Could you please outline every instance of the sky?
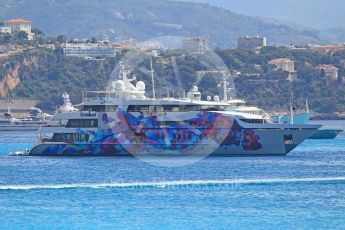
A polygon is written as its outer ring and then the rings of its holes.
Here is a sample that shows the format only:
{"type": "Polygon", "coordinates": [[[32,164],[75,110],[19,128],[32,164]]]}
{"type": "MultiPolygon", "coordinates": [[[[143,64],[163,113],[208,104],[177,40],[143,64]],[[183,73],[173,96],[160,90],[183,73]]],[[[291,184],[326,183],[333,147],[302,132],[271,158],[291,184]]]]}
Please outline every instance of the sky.
{"type": "Polygon", "coordinates": [[[278,20],[317,29],[325,29],[337,27],[345,27],[345,0],[186,0],[184,1],[202,2],[228,9],[234,12],[244,14],[250,16],[256,16],[279,19],[278,20]]]}

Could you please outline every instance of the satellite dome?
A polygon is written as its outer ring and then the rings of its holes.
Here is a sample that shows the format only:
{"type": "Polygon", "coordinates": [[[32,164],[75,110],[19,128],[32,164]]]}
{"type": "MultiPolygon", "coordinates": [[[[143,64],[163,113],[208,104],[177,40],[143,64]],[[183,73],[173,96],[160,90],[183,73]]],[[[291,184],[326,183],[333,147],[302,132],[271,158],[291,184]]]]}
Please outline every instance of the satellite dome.
{"type": "Polygon", "coordinates": [[[219,96],[215,95],[214,97],[214,101],[217,102],[221,101],[220,100],[219,96]]]}
{"type": "Polygon", "coordinates": [[[69,99],[70,97],[68,93],[66,92],[62,94],[62,98],[65,99],[69,99]]]}
{"type": "Polygon", "coordinates": [[[138,81],[136,84],[136,88],[140,91],[145,91],[146,87],[144,82],[142,81],[138,81]]]}
{"type": "Polygon", "coordinates": [[[117,80],[115,83],[115,90],[124,90],[125,89],[125,85],[124,81],[120,80],[117,80]]]}

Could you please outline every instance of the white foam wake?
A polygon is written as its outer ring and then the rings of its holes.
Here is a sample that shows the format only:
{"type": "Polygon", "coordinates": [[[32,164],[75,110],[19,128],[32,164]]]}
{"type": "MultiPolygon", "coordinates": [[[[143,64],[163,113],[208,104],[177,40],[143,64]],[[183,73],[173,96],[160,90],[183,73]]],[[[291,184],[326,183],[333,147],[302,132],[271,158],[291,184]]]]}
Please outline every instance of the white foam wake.
{"type": "Polygon", "coordinates": [[[290,183],[323,182],[345,182],[345,177],[326,177],[322,178],[285,178],[263,179],[228,179],[222,180],[194,180],[172,181],[149,182],[145,182],[111,183],[103,183],[85,184],[81,183],[71,184],[53,184],[31,185],[0,185],[0,190],[21,190],[44,189],[65,189],[88,188],[96,189],[101,188],[127,188],[134,187],[132,188],[149,187],[167,187],[190,186],[201,186],[224,185],[251,184],[259,184],[290,183]]]}

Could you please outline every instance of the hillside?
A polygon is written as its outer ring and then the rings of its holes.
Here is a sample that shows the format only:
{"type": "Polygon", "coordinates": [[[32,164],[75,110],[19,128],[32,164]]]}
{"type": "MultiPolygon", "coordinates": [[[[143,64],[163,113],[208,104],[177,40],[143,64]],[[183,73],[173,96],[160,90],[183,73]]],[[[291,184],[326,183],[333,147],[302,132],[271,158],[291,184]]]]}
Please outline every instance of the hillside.
{"type": "MultiPolygon", "coordinates": [[[[284,48],[266,47],[261,54],[239,50],[217,50],[218,54],[230,69],[243,73],[234,81],[237,92],[237,97],[242,98],[268,111],[288,111],[289,96],[292,91],[294,95],[294,106],[299,109],[304,109],[306,99],[308,99],[310,107],[314,112],[322,113],[324,117],[336,118],[336,113],[345,113],[345,83],[344,79],[345,73],[345,52],[339,52],[330,57],[308,50],[291,50],[284,48]],[[271,58],[285,57],[295,60],[295,65],[298,75],[298,80],[292,83],[286,80],[287,76],[286,72],[278,71],[270,67],[267,63],[271,58]],[[314,68],[320,64],[331,64],[339,67],[339,80],[329,80],[314,68]],[[256,65],[262,66],[258,69],[256,65]]],[[[96,90],[105,88],[114,67],[121,57],[106,59],[102,61],[90,61],[82,59],[62,56],[61,53],[42,49],[36,49],[14,56],[6,65],[0,65],[0,87],[4,87],[0,93],[10,91],[11,98],[40,99],[40,107],[46,111],[54,110],[56,105],[61,105],[61,94],[65,91],[69,92],[74,103],[80,103],[82,91],[87,90],[96,90]]],[[[154,67],[156,74],[156,95],[160,97],[166,96],[168,86],[171,94],[173,90],[178,93],[175,80],[176,78],[174,70],[170,61],[172,56],[181,57],[176,59],[181,78],[182,88],[187,91],[193,85],[198,85],[203,93],[204,99],[206,95],[218,95],[222,97],[222,88],[218,85],[222,78],[217,79],[206,76],[199,81],[196,74],[197,70],[205,70],[194,56],[183,56],[180,50],[162,52],[160,57],[154,59],[154,67]]],[[[137,78],[146,82],[148,95],[151,95],[150,73],[142,69],[149,69],[149,61],[147,60],[135,70],[137,78]]]]}
{"type": "Polygon", "coordinates": [[[343,27],[336,27],[327,29],[322,31],[322,32],[321,36],[323,40],[326,40],[330,42],[331,43],[344,43],[345,41],[345,26],[341,26],[343,27]]]}
{"type": "Polygon", "coordinates": [[[23,0],[19,1],[9,0],[2,0],[0,4],[0,20],[16,17],[22,17],[32,21],[34,27],[42,29],[47,36],[63,34],[69,37],[93,37],[114,39],[115,38],[125,39],[132,38],[144,40],[159,36],[169,35],[188,36],[202,36],[208,39],[217,47],[230,47],[235,46],[237,37],[248,35],[252,36],[259,35],[267,36],[271,44],[304,44],[320,42],[317,32],[300,30],[286,25],[282,25],[266,22],[256,18],[240,15],[224,9],[205,4],[190,3],[174,1],[158,0],[103,0],[99,1],[89,0],[23,0]]]}

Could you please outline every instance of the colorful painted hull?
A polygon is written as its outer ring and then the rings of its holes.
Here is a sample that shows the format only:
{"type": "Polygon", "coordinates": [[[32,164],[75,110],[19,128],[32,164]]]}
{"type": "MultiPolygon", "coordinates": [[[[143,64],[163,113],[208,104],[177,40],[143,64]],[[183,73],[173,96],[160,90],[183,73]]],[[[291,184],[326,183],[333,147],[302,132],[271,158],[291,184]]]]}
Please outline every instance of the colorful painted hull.
{"type": "Polygon", "coordinates": [[[30,151],[29,155],[62,156],[118,156],[141,155],[221,155],[237,156],[268,155],[286,155],[301,143],[311,132],[307,130],[306,132],[296,131],[291,131],[277,135],[274,131],[260,132],[262,138],[259,144],[251,149],[246,149],[240,145],[222,144],[218,146],[215,143],[211,144],[205,144],[201,143],[195,144],[188,144],[174,147],[173,149],[170,145],[154,144],[145,144],[144,146],[137,144],[78,144],[46,143],[37,145],[30,151]],[[285,143],[284,136],[293,136],[293,143],[285,143]]]}
{"type": "Polygon", "coordinates": [[[45,155],[49,156],[68,155],[72,156],[95,155],[196,155],[285,155],[295,148],[299,144],[320,127],[314,126],[297,127],[289,125],[265,124],[249,124],[238,121],[230,116],[223,116],[222,114],[210,112],[200,112],[193,118],[177,122],[171,121],[161,121],[158,116],[145,117],[139,114],[133,114],[125,112],[117,112],[115,115],[107,113],[100,114],[99,120],[101,120],[105,123],[99,127],[97,131],[83,130],[77,131],[81,134],[86,134],[90,136],[89,140],[84,143],[76,142],[70,143],[48,142],[38,145],[31,150],[29,155],[45,155]]]}

